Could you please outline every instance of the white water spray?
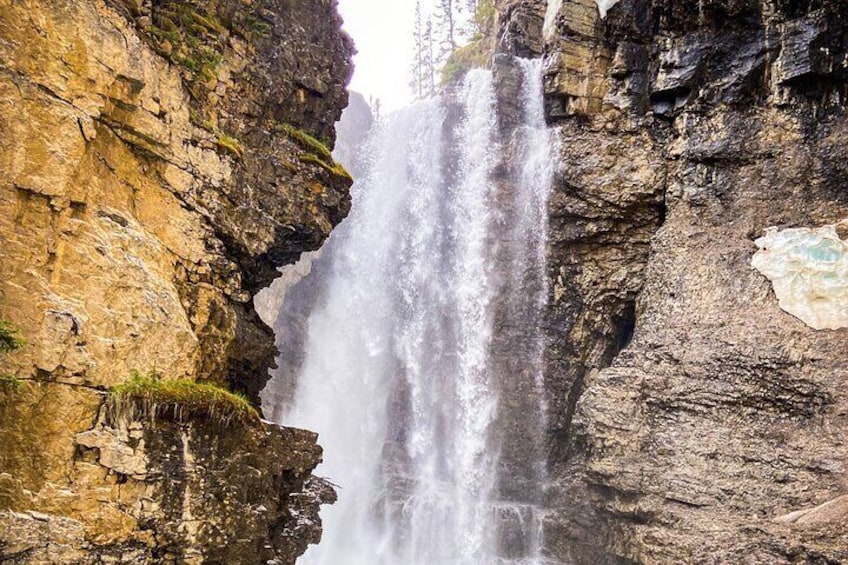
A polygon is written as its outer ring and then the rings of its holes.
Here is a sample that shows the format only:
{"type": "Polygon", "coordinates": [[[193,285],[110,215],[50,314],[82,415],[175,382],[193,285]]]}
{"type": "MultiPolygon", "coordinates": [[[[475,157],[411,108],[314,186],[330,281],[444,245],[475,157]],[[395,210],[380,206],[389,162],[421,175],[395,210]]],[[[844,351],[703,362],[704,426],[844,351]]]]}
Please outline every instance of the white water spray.
{"type": "Polygon", "coordinates": [[[293,403],[282,423],[318,431],[326,460],[318,472],[340,486],[338,503],[323,509],[324,538],[300,560],[306,565],[491,565],[495,563],[541,564],[541,535],[537,516],[545,465],[542,444],[544,421],[541,314],[544,307],[546,208],[551,176],[551,137],[544,125],[538,62],[523,62],[525,123],[514,136],[520,161],[513,178],[495,180],[501,157],[492,73],[480,70],[469,71],[458,97],[462,118],[457,121],[439,100],[421,102],[388,118],[371,135],[369,173],[355,186],[353,214],[334,233],[326,251],[323,290],[309,318],[304,358],[293,403]],[[511,375],[493,351],[513,342],[501,326],[520,314],[528,326],[521,334],[522,345],[511,356],[524,367],[522,375],[511,375]],[[520,414],[510,414],[511,398],[519,390],[524,401],[520,414]],[[517,445],[533,461],[512,462],[517,445]],[[527,486],[513,489],[510,468],[527,486]],[[521,441],[510,443],[508,436],[520,426],[521,441]]]}

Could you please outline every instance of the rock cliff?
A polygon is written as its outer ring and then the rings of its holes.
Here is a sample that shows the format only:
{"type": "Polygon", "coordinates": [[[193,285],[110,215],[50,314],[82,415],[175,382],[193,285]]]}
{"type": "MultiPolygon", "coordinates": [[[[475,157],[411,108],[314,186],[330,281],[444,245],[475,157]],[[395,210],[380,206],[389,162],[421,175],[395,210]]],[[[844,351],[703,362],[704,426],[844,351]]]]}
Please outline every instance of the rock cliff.
{"type": "MultiPolygon", "coordinates": [[[[550,209],[549,277],[552,283],[548,321],[547,383],[551,404],[548,511],[545,523],[546,553],[556,563],[840,563],[848,561],[848,531],[845,519],[848,349],[845,324],[818,330],[781,308],[771,280],[752,267],[752,258],[762,246],[778,247],[777,234],[794,227],[811,236],[789,251],[775,280],[789,273],[819,273],[834,290],[818,291],[793,277],[791,293],[827,303],[837,321],[845,309],[843,265],[848,211],[846,75],[848,3],[834,0],[710,0],[690,3],[671,0],[620,0],[602,18],[595,0],[551,2],[545,26],[533,26],[527,39],[509,38],[501,44],[545,45],[547,118],[561,133],[561,158],[550,209]]],[[[544,2],[527,2],[523,12],[544,12],[544,2]]]]}
{"type": "Polygon", "coordinates": [[[206,382],[243,393],[256,404],[275,352],[273,335],[253,310],[252,296],[276,276],[276,267],[293,262],[303,252],[317,248],[349,210],[350,176],[328,155],[335,138],[333,126],[346,103],[352,44],[341,31],[334,0],[214,0],[12,0],[0,2],[0,316],[26,340],[25,348],[0,355],[0,372],[13,386],[0,388],[0,561],[19,563],[259,563],[289,563],[320,535],[316,503],[333,495],[310,474],[322,457],[313,434],[255,423],[224,425],[209,418],[107,419],[104,405],[109,388],[126,380],[133,371],[156,371],[164,378],[206,382]]]}

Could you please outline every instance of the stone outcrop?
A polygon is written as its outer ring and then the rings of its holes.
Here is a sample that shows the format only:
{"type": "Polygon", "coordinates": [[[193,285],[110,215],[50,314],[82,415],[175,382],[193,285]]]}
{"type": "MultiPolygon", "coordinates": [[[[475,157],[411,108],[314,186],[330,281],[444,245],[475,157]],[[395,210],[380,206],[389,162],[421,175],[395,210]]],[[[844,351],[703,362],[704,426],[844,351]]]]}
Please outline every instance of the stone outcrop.
{"type": "Polygon", "coordinates": [[[750,267],[759,239],[768,227],[814,229],[838,224],[848,216],[846,73],[848,5],[839,1],[621,0],[601,19],[596,0],[569,0],[550,16],[545,83],[549,121],[561,132],[561,158],[552,201],[549,257],[551,304],[548,321],[547,381],[551,407],[549,512],[545,521],[546,554],[555,563],[839,563],[848,561],[848,532],[844,519],[848,421],[846,329],[816,330],[781,309],[770,280],[750,267]]]}
{"type": "Polygon", "coordinates": [[[0,356],[0,374],[13,375],[22,385],[0,392],[0,562],[96,563],[99,555],[126,562],[255,562],[275,558],[287,564],[321,533],[312,502],[320,498],[309,474],[321,457],[311,433],[273,429],[214,428],[211,423],[139,422],[120,432],[98,427],[106,389],[126,379],[132,371],[158,370],[166,378],[201,380],[244,393],[256,403],[275,353],[273,334],[253,310],[252,296],[276,276],[276,268],[319,246],[349,210],[350,177],[326,155],[334,140],[333,126],[346,103],[352,44],[342,32],[334,1],[26,0],[0,2],[0,318],[10,321],[28,343],[22,350],[0,356]],[[166,478],[172,474],[187,478],[178,485],[166,478]],[[132,456],[145,443],[144,461],[132,456]]]}
{"type": "Polygon", "coordinates": [[[0,560],[5,563],[263,563],[294,563],[310,543],[318,543],[321,532],[316,526],[319,505],[334,501],[333,489],[310,473],[322,458],[314,433],[268,426],[224,430],[209,422],[189,424],[129,420],[111,424],[100,421],[95,427],[74,436],[76,451],[69,477],[71,488],[53,491],[50,502],[40,502],[14,474],[0,474],[7,503],[18,508],[40,507],[42,511],[0,511],[0,560]]]}

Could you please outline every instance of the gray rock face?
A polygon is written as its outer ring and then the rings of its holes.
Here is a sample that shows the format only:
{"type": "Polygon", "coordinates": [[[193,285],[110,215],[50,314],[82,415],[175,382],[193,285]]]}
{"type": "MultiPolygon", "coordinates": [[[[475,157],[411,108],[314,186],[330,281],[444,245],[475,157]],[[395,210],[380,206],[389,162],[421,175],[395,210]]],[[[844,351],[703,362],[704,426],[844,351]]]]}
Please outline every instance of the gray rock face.
{"type": "Polygon", "coordinates": [[[770,281],[750,267],[757,240],[769,226],[816,228],[841,222],[848,213],[848,117],[845,112],[848,3],[827,0],[814,2],[622,0],[601,20],[594,0],[563,2],[546,49],[548,64],[545,81],[549,120],[561,130],[562,151],[551,211],[550,275],[551,305],[548,320],[547,382],[551,402],[549,515],[546,524],[546,552],[555,563],[839,563],[848,560],[848,530],[840,517],[846,486],[848,407],[844,383],[848,365],[847,330],[817,331],[780,309],[770,281]],[[816,519],[775,519],[797,511],[816,519]]]}
{"type": "Polygon", "coordinates": [[[538,56],[543,52],[544,46],[542,31],[545,15],[545,6],[543,2],[528,2],[521,0],[510,0],[502,3],[498,8],[497,51],[503,53],[529,58],[538,56]]]}
{"type": "Polygon", "coordinates": [[[367,137],[375,118],[371,108],[363,95],[356,92],[350,92],[349,103],[336,125],[336,145],[333,151],[334,157],[340,162],[344,164],[356,179],[365,173],[364,161],[367,137]]]}

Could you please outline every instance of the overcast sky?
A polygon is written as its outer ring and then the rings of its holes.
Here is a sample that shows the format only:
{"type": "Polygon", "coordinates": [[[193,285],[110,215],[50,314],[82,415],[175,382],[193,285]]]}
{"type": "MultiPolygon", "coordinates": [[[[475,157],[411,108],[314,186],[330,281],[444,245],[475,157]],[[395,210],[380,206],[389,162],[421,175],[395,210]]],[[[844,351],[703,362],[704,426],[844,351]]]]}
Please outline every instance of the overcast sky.
{"type": "MultiPolygon", "coordinates": [[[[340,10],[345,21],[344,27],[354,39],[358,52],[355,58],[356,68],[351,88],[365,95],[366,99],[372,96],[380,98],[384,109],[393,110],[408,104],[410,100],[408,83],[410,62],[412,58],[412,30],[416,0],[339,0],[340,10]]],[[[427,11],[432,0],[422,0],[422,11],[427,11]]]]}

